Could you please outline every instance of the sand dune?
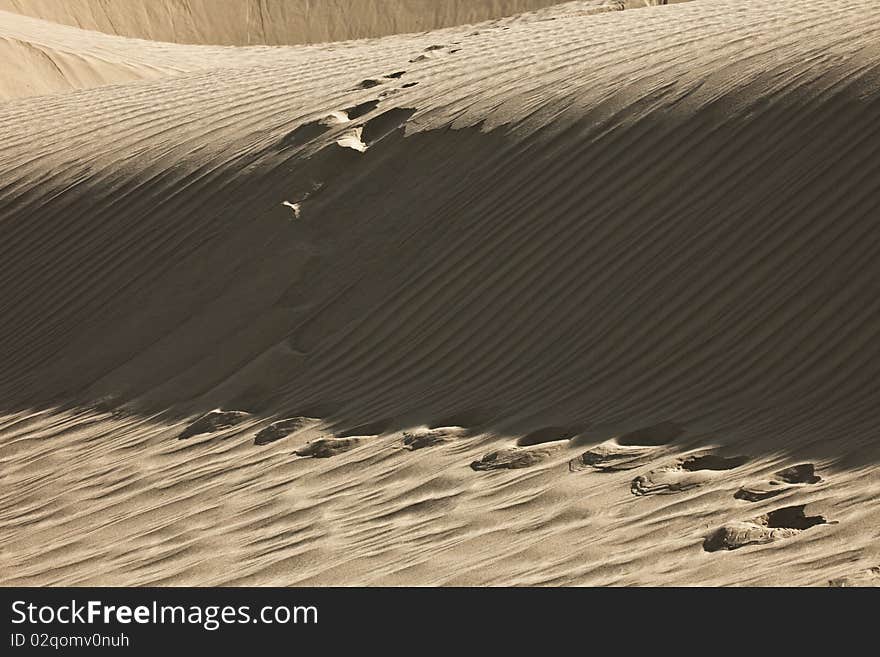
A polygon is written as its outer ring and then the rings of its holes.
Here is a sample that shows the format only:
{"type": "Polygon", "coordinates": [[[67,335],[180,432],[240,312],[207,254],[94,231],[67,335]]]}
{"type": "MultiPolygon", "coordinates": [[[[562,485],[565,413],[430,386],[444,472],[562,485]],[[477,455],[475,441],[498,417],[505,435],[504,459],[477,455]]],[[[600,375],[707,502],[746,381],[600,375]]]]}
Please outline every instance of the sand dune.
{"type": "MultiPolygon", "coordinates": [[[[461,3],[481,13],[440,12],[428,22],[435,31],[319,46],[232,48],[154,43],[53,25],[42,18],[109,31],[92,3],[67,3],[69,15],[47,13],[55,3],[0,3],[36,18],[0,13],[4,42],[17,56],[37,44],[62,71],[58,74],[33,51],[3,81],[0,109],[0,400],[0,582],[7,584],[372,584],[811,585],[876,583],[880,518],[880,339],[880,177],[876,118],[880,109],[880,6],[871,0],[781,3],[764,0],[703,0],[642,10],[611,11],[586,1],[461,27],[444,26],[552,3],[461,3]]],[[[316,41],[425,29],[419,11],[397,22],[289,27],[259,37],[265,43],[316,41]]],[[[166,40],[241,43],[240,21],[174,33],[133,13],[116,34],[166,40]]]]}
{"type": "MultiPolygon", "coordinates": [[[[123,38],[72,28],[14,13],[0,11],[0,53],[16,66],[7,66],[0,74],[0,100],[47,95],[79,89],[161,78],[204,69],[225,68],[244,68],[261,65],[266,48],[233,48],[179,45],[123,38]]],[[[307,59],[309,49],[286,51],[289,60],[300,65],[307,59]]]]}
{"type": "MultiPolygon", "coordinates": [[[[307,40],[339,41],[370,35],[433,28],[514,14],[506,22],[553,20],[559,12],[589,14],[617,10],[602,0],[588,0],[556,6],[549,0],[513,0],[491,3],[424,0],[405,4],[371,3],[360,0],[339,0],[317,6],[288,0],[273,5],[245,0],[227,2],[219,13],[209,0],[166,4],[152,0],[108,4],[91,0],[65,2],[30,0],[0,0],[0,53],[9,61],[19,63],[0,72],[0,101],[162,77],[206,69],[244,68],[266,64],[267,48],[258,46],[307,40]],[[256,12],[259,5],[274,18],[260,22],[262,31],[251,33],[249,22],[237,14],[256,12]],[[255,44],[246,48],[191,46],[170,43],[178,40],[187,43],[228,44],[255,44]],[[541,11],[516,14],[515,8],[548,7],[541,11]],[[58,20],[88,29],[70,28],[52,21],[58,20]],[[336,23],[327,16],[341,16],[347,20],[336,23]],[[328,32],[320,31],[318,25],[333,28],[328,32]]],[[[289,61],[300,67],[311,56],[319,57],[328,49],[346,48],[346,44],[326,44],[318,50],[302,49],[273,52],[269,62],[289,61]]]]}
{"type": "Polygon", "coordinates": [[[148,43],[133,43],[117,38],[65,27],[0,10],[0,54],[4,61],[16,63],[5,66],[0,76],[0,101],[20,97],[48,95],[60,92],[169,76],[183,71],[201,68],[204,59],[178,46],[172,49],[148,43]]]}
{"type": "MultiPolygon", "coordinates": [[[[253,45],[287,45],[348,40],[430,30],[509,16],[558,4],[558,0],[402,0],[392,2],[381,0],[237,0],[225,3],[219,11],[216,0],[127,0],[123,3],[97,0],[0,0],[0,10],[11,11],[76,27],[121,36],[177,43],[244,46],[253,45]]],[[[606,0],[588,0],[591,5],[602,5],[606,0]]]]}

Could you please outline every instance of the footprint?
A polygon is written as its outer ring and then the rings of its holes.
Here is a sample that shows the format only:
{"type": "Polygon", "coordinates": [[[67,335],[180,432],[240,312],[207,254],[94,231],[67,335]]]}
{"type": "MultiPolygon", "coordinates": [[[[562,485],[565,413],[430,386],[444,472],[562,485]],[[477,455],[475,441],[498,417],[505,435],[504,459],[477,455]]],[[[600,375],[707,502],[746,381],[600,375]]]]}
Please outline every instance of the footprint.
{"type": "MultiPolygon", "coordinates": [[[[443,53],[439,52],[448,48],[446,54],[450,55],[459,52],[462,48],[452,48],[449,46],[442,44],[435,44],[425,48],[422,53],[409,60],[410,63],[417,63],[432,59],[443,53]]],[[[457,46],[457,43],[452,44],[457,46]]]]}
{"type": "MultiPolygon", "coordinates": [[[[341,147],[354,150],[363,153],[372,145],[394,132],[403,128],[416,111],[414,108],[393,108],[367,121],[363,126],[354,127],[343,134],[337,139],[336,144],[341,147]]],[[[375,109],[379,101],[370,101],[354,107],[349,110],[353,115],[362,116],[375,109]]]]}
{"type": "Polygon", "coordinates": [[[634,447],[622,446],[613,439],[600,444],[568,462],[571,473],[588,469],[609,472],[629,470],[637,468],[653,459],[656,455],[656,448],[650,447],[634,447]]]}
{"type": "Polygon", "coordinates": [[[748,521],[740,521],[728,523],[717,529],[704,540],[703,549],[708,552],[737,549],[748,545],[765,544],[792,537],[816,525],[828,524],[824,516],[805,516],[805,504],[781,508],[748,521]]]}
{"type": "Polygon", "coordinates": [[[353,120],[361,117],[376,109],[381,101],[373,99],[375,100],[370,100],[344,110],[346,116],[348,120],[353,120]]]}
{"type": "Polygon", "coordinates": [[[384,83],[381,80],[373,78],[362,80],[357,86],[358,89],[371,89],[384,83]]]}
{"type": "Polygon", "coordinates": [[[661,447],[671,443],[683,434],[684,430],[673,422],[665,422],[621,435],[604,442],[579,456],[569,462],[569,469],[573,472],[589,469],[604,471],[620,471],[634,469],[656,458],[661,447]]]}
{"type": "Polygon", "coordinates": [[[548,448],[520,448],[514,447],[491,452],[485,455],[479,460],[471,462],[470,467],[476,471],[485,471],[503,469],[519,469],[533,466],[549,458],[555,450],[548,448]]]}
{"type": "Polygon", "coordinates": [[[310,122],[302,125],[286,135],[282,140],[282,146],[287,147],[292,147],[301,146],[324,134],[331,127],[322,121],[310,122]]]}
{"type": "Polygon", "coordinates": [[[219,409],[215,409],[198,418],[192,423],[186,427],[177,439],[186,439],[204,433],[211,433],[234,426],[245,420],[250,414],[243,411],[226,411],[219,409]]]}
{"type": "Polygon", "coordinates": [[[465,430],[459,427],[445,427],[442,428],[419,430],[403,433],[403,439],[404,447],[411,451],[443,444],[461,435],[465,430]]]}
{"type": "Polygon", "coordinates": [[[633,495],[640,496],[655,494],[667,494],[681,492],[695,488],[708,482],[714,477],[709,473],[734,469],[746,463],[749,459],[745,456],[725,457],[709,453],[691,455],[679,460],[674,464],[653,470],[645,475],[637,477],[631,482],[631,491],[633,495]]]}
{"type": "Polygon", "coordinates": [[[341,439],[339,438],[320,438],[307,444],[294,452],[296,455],[302,457],[325,458],[329,458],[348,451],[357,446],[360,441],[354,438],[341,439]]]}
{"type": "Polygon", "coordinates": [[[813,463],[806,463],[793,466],[774,473],[774,478],[766,482],[762,482],[741,487],[733,496],[738,499],[754,502],[765,500],[802,485],[814,484],[821,481],[821,477],[815,475],[815,469],[813,463]]]}
{"type": "Polygon", "coordinates": [[[281,141],[281,147],[296,147],[301,146],[321,136],[335,126],[348,122],[350,118],[349,114],[345,111],[341,112],[332,112],[318,120],[308,122],[298,127],[286,135],[281,141]]]}
{"type": "Polygon", "coordinates": [[[411,108],[393,108],[371,119],[364,124],[361,136],[361,140],[368,146],[372,145],[392,133],[404,127],[407,122],[415,113],[417,109],[411,108]]]}
{"type": "Polygon", "coordinates": [[[319,421],[315,418],[298,416],[280,420],[274,422],[256,434],[254,442],[255,445],[266,445],[281,439],[319,421]]]}
{"type": "Polygon", "coordinates": [[[880,566],[876,566],[852,575],[829,580],[828,584],[832,587],[880,587],[880,566]]]}
{"type": "Polygon", "coordinates": [[[578,432],[574,430],[561,427],[552,426],[536,430],[522,437],[517,440],[517,446],[524,447],[553,442],[560,441],[567,441],[578,432]]]}

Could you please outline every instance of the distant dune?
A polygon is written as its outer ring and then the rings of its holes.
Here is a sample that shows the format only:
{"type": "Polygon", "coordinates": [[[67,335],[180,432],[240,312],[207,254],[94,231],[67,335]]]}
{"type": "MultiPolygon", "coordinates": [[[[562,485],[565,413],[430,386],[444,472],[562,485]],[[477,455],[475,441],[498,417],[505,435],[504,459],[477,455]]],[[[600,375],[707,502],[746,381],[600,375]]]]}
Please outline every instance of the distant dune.
{"type": "Polygon", "coordinates": [[[309,3],[231,2],[207,18],[209,2],[176,3],[0,0],[0,55],[12,62],[0,76],[0,364],[0,584],[828,585],[877,583],[880,515],[880,168],[880,5],[872,0],[707,0],[623,11],[595,2],[366,2],[355,20],[330,1],[306,16],[293,10],[309,3]],[[317,43],[427,29],[370,40],[273,48],[178,44],[317,43]]]}
{"type": "MultiPolygon", "coordinates": [[[[122,2],[100,0],[0,0],[0,10],[11,11],[76,27],[121,36],[177,43],[244,46],[251,45],[288,45],[356,39],[430,30],[492,19],[559,4],[558,0],[326,0],[223,0],[222,5],[215,0],[126,0],[122,2]]],[[[604,0],[588,0],[595,5],[604,4],[604,0]]]]}
{"type": "MultiPolygon", "coordinates": [[[[258,66],[265,62],[265,51],[256,46],[344,40],[431,29],[508,16],[529,9],[547,7],[549,13],[559,11],[554,0],[502,0],[474,2],[470,0],[409,0],[400,3],[383,0],[328,0],[317,4],[306,0],[225,0],[220,12],[216,0],[191,0],[168,2],[161,0],[129,0],[109,3],[98,0],[0,0],[0,56],[18,64],[0,70],[0,100],[150,79],[203,69],[258,66]],[[252,45],[253,49],[229,49],[217,45],[252,45]],[[171,44],[208,44],[214,47],[180,45],[176,47],[171,44]]],[[[579,13],[609,12],[614,8],[603,0],[585,0],[562,6],[579,13]]],[[[301,62],[309,51],[287,52],[301,62]]]]}

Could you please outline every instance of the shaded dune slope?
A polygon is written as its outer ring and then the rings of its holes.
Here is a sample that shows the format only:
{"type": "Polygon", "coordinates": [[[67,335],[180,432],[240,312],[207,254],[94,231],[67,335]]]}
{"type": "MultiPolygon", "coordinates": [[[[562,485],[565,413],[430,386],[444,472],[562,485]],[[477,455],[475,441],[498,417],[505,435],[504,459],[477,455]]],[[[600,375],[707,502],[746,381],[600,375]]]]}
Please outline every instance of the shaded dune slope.
{"type": "MultiPolygon", "coordinates": [[[[880,7],[870,0],[800,3],[716,0],[646,11],[502,22],[476,31],[396,37],[300,56],[296,50],[263,51],[250,66],[180,73],[173,78],[0,104],[0,283],[0,396],[6,405],[3,457],[15,482],[33,482],[33,495],[2,501],[2,521],[26,526],[45,554],[6,533],[4,545],[19,582],[256,583],[815,583],[877,564],[876,523],[880,296],[880,178],[876,116],[880,110],[880,7]],[[804,498],[840,524],[811,529],[786,550],[748,550],[735,564],[700,552],[699,543],[710,524],[757,515],[718,484],[687,502],[652,497],[634,508],[626,474],[580,476],[564,463],[605,438],[667,421],[685,429],[683,448],[733,449],[743,477],[766,478],[789,458],[810,459],[834,474],[835,486],[815,485],[804,498]],[[253,452],[252,435],[272,418],[313,415],[330,433],[378,436],[329,461],[289,460],[293,441],[253,452]],[[578,438],[517,475],[468,471],[467,463],[501,447],[547,442],[542,427],[578,438]],[[100,508],[65,519],[66,491],[91,487],[96,479],[113,492],[94,504],[115,510],[117,527],[88,532],[62,557],[59,543],[100,508]],[[217,406],[253,414],[224,441],[176,442],[186,419],[217,406]],[[472,441],[402,455],[396,430],[458,424],[473,432],[472,441]],[[50,474],[60,462],[76,458],[83,471],[50,474]],[[100,578],[80,567],[96,559],[103,565],[100,578]]],[[[643,473],[653,490],[666,485],[668,453],[643,473]]]]}

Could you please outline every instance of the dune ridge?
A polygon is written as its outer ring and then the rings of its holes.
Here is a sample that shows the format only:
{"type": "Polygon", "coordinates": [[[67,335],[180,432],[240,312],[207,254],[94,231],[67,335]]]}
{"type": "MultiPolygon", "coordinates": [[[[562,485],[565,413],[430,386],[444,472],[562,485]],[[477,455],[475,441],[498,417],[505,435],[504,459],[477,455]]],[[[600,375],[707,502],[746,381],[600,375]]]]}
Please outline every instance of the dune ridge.
{"type": "MultiPolygon", "coordinates": [[[[0,76],[0,101],[26,97],[52,95],[76,90],[162,78],[205,69],[243,67],[260,65],[264,48],[231,48],[208,46],[190,46],[124,38],[86,31],[0,10],[0,53],[17,65],[5,67],[0,76]]],[[[308,56],[309,49],[305,48],[298,52],[290,48],[286,55],[299,64],[308,56]]]]}
{"type": "Polygon", "coordinates": [[[780,4],[761,0],[698,1],[644,11],[594,12],[589,2],[473,27],[313,48],[202,50],[203,66],[164,77],[0,104],[0,278],[4,291],[0,316],[0,454],[7,482],[0,497],[3,584],[827,584],[877,567],[879,346],[877,113],[880,108],[880,7],[870,0],[780,4]],[[819,478],[786,482],[782,494],[751,501],[738,498],[800,464],[819,478]],[[232,413],[207,434],[186,429],[212,408],[232,413]]]}
{"type": "MultiPolygon", "coordinates": [[[[10,11],[76,27],[121,36],[175,43],[242,46],[259,45],[288,45],[350,40],[437,29],[514,15],[559,4],[558,0],[413,0],[393,2],[377,0],[233,0],[219,9],[215,0],[128,0],[122,3],[97,0],[0,0],[0,10],[10,11]]],[[[588,0],[590,4],[601,5],[605,0],[588,0]]]]}
{"type": "MultiPolygon", "coordinates": [[[[6,68],[0,75],[0,100],[46,95],[74,90],[153,79],[211,68],[243,68],[263,65],[267,48],[278,41],[298,43],[308,35],[323,34],[315,25],[331,25],[325,14],[346,16],[346,20],[325,36],[327,40],[342,41],[366,34],[405,31],[418,24],[425,28],[480,21],[495,17],[506,22],[551,20],[557,12],[589,14],[617,10],[602,0],[582,0],[561,5],[545,0],[532,0],[492,3],[463,3],[453,0],[446,6],[432,2],[432,12],[411,4],[368,5],[358,0],[357,11],[322,3],[316,17],[306,19],[311,12],[286,0],[274,8],[283,15],[279,21],[262,21],[263,28],[271,27],[275,36],[248,32],[248,48],[230,48],[212,44],[237,43],[245,37],[227,34],[248,24],[237,15],[253,11],[253,0],[235,0],[224,5],[224,11],[215,11],[208,0],[161,5],[155,1],[127,3],[96,3],[92,0],[76,0],[70,3],[0,0],[0,53],[18,65],[6,68]],[[180,42],[177,30],[181,21],[193,28],[198,25],[206,31],[199,37],[190,29],[191,41],[180,42]],[[547,7],[542,11],[516,13],[515,8],[547,7]],[[368,27],[384,19],[390,21],[383,29],[368,27]],[[64,23],[88,26],[89,30],[67,27],[64,23]]],[[[300,49],[273,53],[275,61],[286,58],[300,65],[315,50],[301,45],[300,49]]],[[[321,51],[345,48],[352,44],[320,44],[321,51]]],[[[273,13],[268,6],[262,7],[265,12],[273,13]]],[[[352,0],[337,0],[344,5],[352,0]]],[[[433,29],[439,37],[443,30],[433,29]]]]}

